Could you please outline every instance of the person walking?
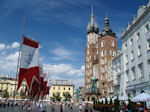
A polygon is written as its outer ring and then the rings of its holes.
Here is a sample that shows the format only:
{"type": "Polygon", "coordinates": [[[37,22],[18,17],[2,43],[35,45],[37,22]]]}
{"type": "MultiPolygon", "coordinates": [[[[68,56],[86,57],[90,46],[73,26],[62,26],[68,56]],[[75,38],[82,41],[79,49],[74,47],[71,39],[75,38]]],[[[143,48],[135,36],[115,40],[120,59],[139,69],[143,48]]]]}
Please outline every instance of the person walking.
{"type": "Polygon", "coordinates": [[[60,104],[60,112],[63,112],[63,106],[64,105],[60,104]]]}
{"type": "Polygon", "coordinates": [[[88,106],[88,102],[85,106],[85,112],[88,112],[88,108],[89,110],[88,106]]]}
{"type": "Polygon", "coordinates": [[[70,107],[70,111],[73,111],[73,106],[71,102],[70,107]]]}
{"type": "Polygon", "coordinates": [[[80,104],[79,107],[79,112],[82,112],[82,104],[80,104]]]}
{"type": "Polygon", "coordinates": [[[55,112],[55,105],[53,103],[52,108],[52,112],[55,112]]]}

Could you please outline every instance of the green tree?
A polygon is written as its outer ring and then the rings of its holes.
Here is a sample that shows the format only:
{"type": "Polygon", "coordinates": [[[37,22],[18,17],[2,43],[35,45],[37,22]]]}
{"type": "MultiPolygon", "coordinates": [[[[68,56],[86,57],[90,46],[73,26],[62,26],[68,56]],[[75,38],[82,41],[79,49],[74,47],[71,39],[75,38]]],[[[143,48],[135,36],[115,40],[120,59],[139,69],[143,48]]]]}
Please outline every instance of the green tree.
{"type": "Polygon", "coordinates": [[[112,102],[112,99],[111,97],[109,105],[110,104],[111,106],[112,102]]]}
{"type": "Polygon", "coordinates": [[[61,101],[62,97],[61,99],[60,94],[58,91],[57,93],[52,96],[54,97],[50,97],[51,100],[56,101],[61,101]]]}
{"type": "Polygon", "coordinates": [[[20,95],[20,96],[22,99],[25,98],[25,91],[22,89],[21,88],[20,95]]]}
{"type": "Polygon", "coordinates": [[[2,95],[4,99],[5,98],[8,98],[9,96],[9,94],[7,90],[4,90],[2,95]]]}
{"type": "Polygon", "coordinates": [[[120,102],[118,98],[118,96],[116,100],[115,98],[114,105],[115,111],[119,111],[120,102]]]}
{"type": "Polygon", "coordinates": [[[105,104],[108,104],[107,98],[105,98],[105,104]]]}
{"type": "Polygon", "coordinates": [[[69,92],[65,92],[67,93],[63,93],[64,99],[66,101],[70,101],[72,97],[69,92]]]}
{"type": "Polygon", "coordinates": [[[58,91],[57,94],[55,96],[56,101],[61,101],[60,93],[58,91]]]}

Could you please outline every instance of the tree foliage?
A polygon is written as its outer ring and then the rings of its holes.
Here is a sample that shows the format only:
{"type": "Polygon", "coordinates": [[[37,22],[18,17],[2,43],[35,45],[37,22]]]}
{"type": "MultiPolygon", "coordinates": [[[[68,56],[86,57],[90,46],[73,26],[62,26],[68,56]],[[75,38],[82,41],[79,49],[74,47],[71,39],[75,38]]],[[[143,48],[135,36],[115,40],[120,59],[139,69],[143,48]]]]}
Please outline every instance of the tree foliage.
{"type": "Polygon", "coordinates": [[[57,93],[52,96],[54,97],[51,97],[51,100],[56,101],[61,101],[62,97],[61,99],[60,94],[58,91],[57,93]]]}
{"type": "Polygon", "coordinates": [[[25,92],[22,88],[20,92],[20,97],[23,98],[25,97],[25,92]]]}
{"type": "Polygon", "coordinates": [[[72,97],[69,92],[65,92],[67,93],[63,93],[64,99],[66,101],[70,101],[72,97]]]}
{"type": "Polygon", "coordinates": [[[114,107],[116,111],[119,111],[120,102],[117,96],[117,100],[116,98],[114,102],[114,107]]]}
{"type": "Polygon", "coordinates": [[[4,90],[2,95],[4,99],[5,98],[8,98],[9,96],[9,94],[7,90],[4,90]]]}

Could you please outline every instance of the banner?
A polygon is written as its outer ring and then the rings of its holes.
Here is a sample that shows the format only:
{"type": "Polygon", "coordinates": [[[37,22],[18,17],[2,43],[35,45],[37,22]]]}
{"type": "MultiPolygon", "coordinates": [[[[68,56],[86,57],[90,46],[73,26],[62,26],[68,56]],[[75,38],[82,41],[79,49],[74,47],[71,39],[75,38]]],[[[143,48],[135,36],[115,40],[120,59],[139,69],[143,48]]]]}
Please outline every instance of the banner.
{"type": "Polygon", "coordinates": [[[39,43],[26,37],[24,37],[23,40],[23,44],[21,50],[20,64],[19,69],[18,81],[18,85],[17,90],[19,89],[21,85],[24,80],[27,82],[27,86],[30,91],[31,91],[30,88],[32,84],[35,80],[38,82],[39,82],[39,43]]]}

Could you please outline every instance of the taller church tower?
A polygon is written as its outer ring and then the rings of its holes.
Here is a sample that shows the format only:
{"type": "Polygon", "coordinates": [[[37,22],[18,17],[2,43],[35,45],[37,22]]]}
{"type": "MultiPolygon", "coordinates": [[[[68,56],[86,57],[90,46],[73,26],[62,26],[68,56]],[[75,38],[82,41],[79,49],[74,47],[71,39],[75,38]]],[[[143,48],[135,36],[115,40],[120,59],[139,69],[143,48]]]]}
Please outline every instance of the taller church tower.
{"type": "Polygon", "coordinates": [[[93,9],[93,4],[91,7],[91,22],[88,24],[87,29],[87,44],[89,44],[96,43],[98,39],[98,36],[99,30],[98,26],[94,20],[93,9]]]}
{"type": "MultiPolygon", "coordinates": [[[[93,6],[91,6],[91,22],[88,24],[87,29],[87,45],[85,47],[85,100],[89,100],[93,99],[94,100],[97,92],[94,92],[97,90],[93,90],[91,89],[92,85],[92,79],[94,79],[98,80],[98,75],[99,77],[98,72],[98,45],[99,29],[97,24],[94,20],[93,10],[93,6]],[[91,95],[94,95],[92,98],[91,95]]],[[[98,85],[98,82],[94,83],[97,85],[98,85]]]]}
{"type": "Polygon", "coordinates": [[[85,97],[84,97],[86,101],[89,101],[97,99],[104,97],[112,97],[113,95],[113,80],[112,65],[112,61],[115,56],[116,56],[117,52],[117,40],[116,35],[112,30],[109,25],[109,20],[107,16],[106,15],[105,22],[105,26],[101,33],[100,31],[99,33],[99,28],[95,21],[94,20],[93,10],[93,6],[91,6],[91,20],[87,27],[87,43],[85,47],[85,93],[85,97]]]}

